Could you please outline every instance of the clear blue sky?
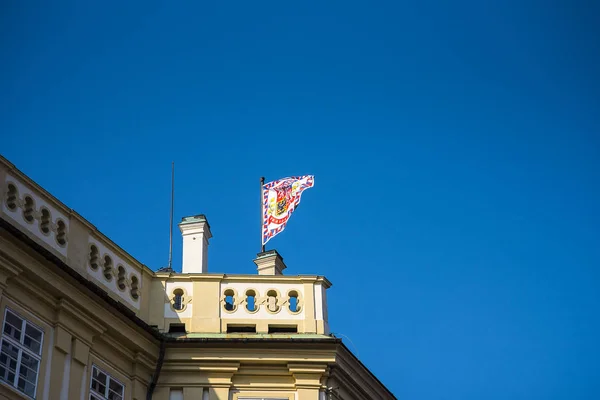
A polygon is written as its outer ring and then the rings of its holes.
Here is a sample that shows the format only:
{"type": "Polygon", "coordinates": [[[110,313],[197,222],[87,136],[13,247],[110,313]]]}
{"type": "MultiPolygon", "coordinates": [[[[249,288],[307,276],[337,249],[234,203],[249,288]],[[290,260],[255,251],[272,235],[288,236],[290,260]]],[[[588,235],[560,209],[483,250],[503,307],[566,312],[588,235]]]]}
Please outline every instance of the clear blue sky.
{"type": "MultiPolygon", "coordinates": [[[[0,13],[0,112],[1,154],[152,269],[167,264],[170,163],[176,161],[176,218],[205,212],[213,228],[209,269],[214,272],[255,273],[252,261],[260,247],[259,176],[270,180],[290,175],[315,174],[315,187],[306,191],[286,230],[267,245],[283,254],[290,274],[324,274],[335,284],[329,291],[331,330],[352,338],[348,345],[400,399],[600,399],[600,35],[598,28],[599,4],[592,1],[478,1],[462,2],[306,2],[258,1],[194,2],[36,2],[4,1],[0,13]]],[[[181,247],[179,232],[175,231],[174,264],[180,269],[181,247]]]]}

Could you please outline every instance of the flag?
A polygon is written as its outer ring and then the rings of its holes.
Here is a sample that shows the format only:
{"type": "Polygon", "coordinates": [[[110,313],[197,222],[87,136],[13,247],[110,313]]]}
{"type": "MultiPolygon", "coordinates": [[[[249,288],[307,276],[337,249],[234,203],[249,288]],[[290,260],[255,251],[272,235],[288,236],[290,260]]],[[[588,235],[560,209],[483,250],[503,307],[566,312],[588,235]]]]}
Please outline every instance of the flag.
{"type": "Polygon", "coordinates": [[[262,244],[265,244],[284,229],[291,215],[300,202],[302,192],[306,189],[314,186],[314,175],[307,175],[306,176],[290,177],[277,180],[272,182],[266,183],[263,187],[262,212],[263,210],[263,231],[262,244]]]}

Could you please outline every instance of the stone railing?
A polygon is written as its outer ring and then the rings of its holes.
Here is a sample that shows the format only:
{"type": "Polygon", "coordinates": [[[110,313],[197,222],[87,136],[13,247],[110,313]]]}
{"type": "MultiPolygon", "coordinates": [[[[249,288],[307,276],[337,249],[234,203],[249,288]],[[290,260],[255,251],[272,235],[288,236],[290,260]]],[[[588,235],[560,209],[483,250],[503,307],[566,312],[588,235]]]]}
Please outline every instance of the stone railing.
{"type": "Polygon", "coordinates": [[[155,315],[150,323],[157,326],[162,330],[169,331],[171,325],[185,326],[185,332],[206,333],[223,333],[250,332],[265,333],[277,330],[293,333],[328,333],[326,291],[331,284],[324,277],[312,276],[195,274],[157,273],[156,280],[151,297],[160,304],[153,304],[153,309],[164,309],[163,315],[155,315]]]}
{"type": "Polygon", "coordinates": [[[1,208],[0,217],[41,245],[69,266],[107,291],[112,297],[136,311],[141,309],[142,285],[154,273],[148,269],[103,235],[91,224],[59,201],[17,169],[5,159],[0,156],[0,192],[1,208]]]}

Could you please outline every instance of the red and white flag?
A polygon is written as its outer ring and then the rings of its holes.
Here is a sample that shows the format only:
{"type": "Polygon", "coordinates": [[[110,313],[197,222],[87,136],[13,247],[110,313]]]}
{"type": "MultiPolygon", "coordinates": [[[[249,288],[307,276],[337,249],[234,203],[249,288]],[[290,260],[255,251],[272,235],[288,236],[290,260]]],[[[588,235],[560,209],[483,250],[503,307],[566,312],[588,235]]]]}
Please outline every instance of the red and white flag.
{"type": "Polygon", "coordinates": [[[262,244],[265,244],[284,229],[291,215],[300,202],[302,192],[306,189],[314,186],[314,175],[305,175],[307,176],[291,177],[281,179],[267,183],[263,187],[263,227],[262,244]]]}

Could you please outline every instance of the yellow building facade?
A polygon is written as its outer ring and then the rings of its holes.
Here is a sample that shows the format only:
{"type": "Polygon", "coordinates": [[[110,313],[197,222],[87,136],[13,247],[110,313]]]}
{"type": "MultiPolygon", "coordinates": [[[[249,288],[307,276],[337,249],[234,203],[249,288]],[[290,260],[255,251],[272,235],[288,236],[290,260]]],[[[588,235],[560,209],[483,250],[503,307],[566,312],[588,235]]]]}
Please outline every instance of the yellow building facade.
{"type": "Polygon", "coordinates": [[[285,263],[276,251],[261,253],[256,257],[257,274],[235,275],[208,272],[208,249],[211,236],[210,225],[204,215],[185,217],[179,225],[183,242],[182,274],[165,269],[154,271],[138,261],[105,236],[81,216],[64,205],[5,159],[0,156],[0,314],[2,329],[0,352],[0,399],[84,400],[327,400],[331,399],[382,400],[395,398],[328,328],[327,290],[332,284],[323,276],[284,276],[285,263]]]}

